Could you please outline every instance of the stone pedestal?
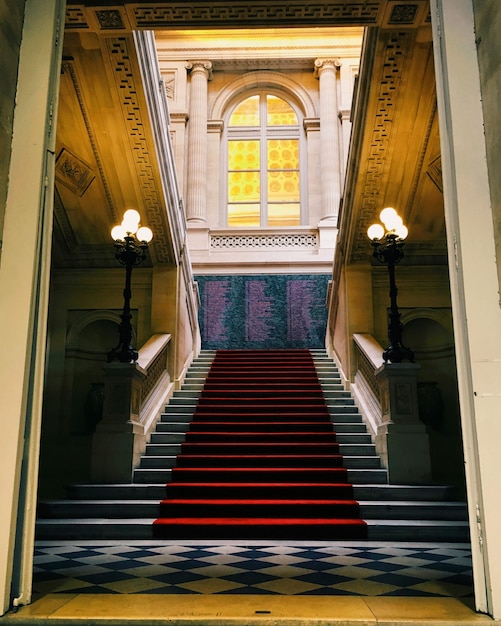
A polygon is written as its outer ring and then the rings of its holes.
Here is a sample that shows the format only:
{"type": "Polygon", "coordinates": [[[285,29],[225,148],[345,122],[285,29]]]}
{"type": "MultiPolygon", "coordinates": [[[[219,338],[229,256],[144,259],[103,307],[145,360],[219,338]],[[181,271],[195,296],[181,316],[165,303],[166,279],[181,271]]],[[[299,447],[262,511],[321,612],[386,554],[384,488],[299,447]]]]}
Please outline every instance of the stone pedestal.
{"type": "Polygon", "coordinates": [[[207,224],[203,225],[192,222],[188,222],[186,234],[187,236],[188,247],[190,251],[208,251],[210,240],[209,234],[210,232],[207,224]]]}
{"type": "Polygon", "coordinates": [[[320,249],[333,249],[334,251],[338,231],[337,226],[337,219],[331,218],[327,218],[322,220],[318,223],[319,241],[319,245],[320,249]]]}
{"type": "Polygon", "coordinates": [[[382,423],[377,427],[376,448],[388,470],[389,484],[429,484],[431,480],[431,461],[428,435],[425,426],[419,419],[417,386],[417,375],[420,366],[413,363],[388,363],[381,366],[375,373],[379,385],[382,415],[382,423]]]}
{"type": "Polygon", "coordinates": [[[103,417],[96,429],[92,443],[91,480],[103,483],[107,482],[130,483],[132,479],[132,471],[137,465],[146,445],[144,429],[140,421],[141,399],[141,385],[147,373],[136,364],[116,363],[111,363],[104,366],[105,378],[105,383],[103,417]]]}

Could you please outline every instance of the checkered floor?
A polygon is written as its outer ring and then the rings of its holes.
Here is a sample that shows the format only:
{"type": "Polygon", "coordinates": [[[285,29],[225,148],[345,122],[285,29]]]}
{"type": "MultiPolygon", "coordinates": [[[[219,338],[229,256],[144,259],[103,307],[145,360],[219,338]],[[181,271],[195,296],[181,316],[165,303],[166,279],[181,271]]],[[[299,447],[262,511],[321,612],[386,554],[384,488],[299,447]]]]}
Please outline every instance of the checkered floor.
{"type": "Polygon", "coordinates": [[[344,542],[340,543],[314,542],[302,543],[258,542],[185,542],[181,545],[164,541],[137,541],[119,545],[104,541],[84,542],[45,542],[36,543],[34,561],[34,592],[43,595],[51,593],[156,594],[248,594],[449,597],[465,598],[473,595],[470,546],[463,544],[396,544],[344,542]]]}

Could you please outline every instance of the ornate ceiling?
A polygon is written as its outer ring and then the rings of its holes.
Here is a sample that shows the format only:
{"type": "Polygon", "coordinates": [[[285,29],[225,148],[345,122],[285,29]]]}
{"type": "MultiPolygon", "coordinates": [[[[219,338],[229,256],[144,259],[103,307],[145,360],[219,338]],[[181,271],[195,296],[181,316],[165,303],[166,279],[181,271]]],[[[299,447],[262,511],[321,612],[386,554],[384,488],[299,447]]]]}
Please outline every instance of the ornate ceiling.
{"type": "Polygon", "coordinates": [[[317,0],[313,2],[294,0],[255,0],[251,3],[221,0],[217,1],[198,0],[170,1],[143,0],[139,1],[111,1],[85,0],[80,2],[68,0],[66,29],[83,29],[113,32],[140,29],[163,30],[185,28],[259,27],[294,27],[335,25],[340,26],[372,26],[398,28],[417,27],[428,19],[428,4],[426,0],[317,0]]]}
{"type": "Polygon", "coordinates": [[[176,30],[183,29],[288,27],[369,26],[364,62],[360,76],[358,94],[352,113],[355,118],[352,153],[357,158],[348,174],[343,220],[350,213],[345,236],[346,255],[353,263],[367,259],[366,227],[384,206],[395,205],[410,228],[409,247],[418,258],[430,254],[445,260],[440,161],[428,0],[336,0],[311,2],[258,0],[253,3],[197,0],[171,2],[112,0],[68,0],[58,116],[54,256],[56,265],[66,267],[115,266],[109,232],[128,206],[142,207],[143,223],[155,231],[151,254],[153,264],[170,264],[173,256],[158,166],[154,158],[154,145],[131,31],[135,29],[176,30]]]}

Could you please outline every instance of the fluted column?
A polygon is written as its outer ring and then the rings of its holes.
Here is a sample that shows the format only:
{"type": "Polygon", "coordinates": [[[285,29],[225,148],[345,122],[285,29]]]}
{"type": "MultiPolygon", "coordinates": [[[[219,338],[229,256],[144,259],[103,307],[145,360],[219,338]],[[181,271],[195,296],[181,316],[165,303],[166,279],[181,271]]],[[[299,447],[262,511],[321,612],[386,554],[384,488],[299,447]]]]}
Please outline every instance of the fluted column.
{"type": "Polygon", "coordinates": [[[337,218],[341,194],[340,160],[339,153],[339,131],[337,85],[337,74],[340,64],[338,60],[326,59],[316,59],[315,64],[315,74],[318,78],[320,83],[319,89],[320,95],[320,146],[321,168],[322,204],[322,220],[337,218]]]}
{"type": "Polygon", "coordinates": [[[187,221],[192,224],[206,223],[206,192],[207,170],[207,84],[211,77],[212,62],[208,61],[195,61],[188,64],[187,68],[190,73],[191,81],[187,161],[187,188],[186,205],[187,221]]]}

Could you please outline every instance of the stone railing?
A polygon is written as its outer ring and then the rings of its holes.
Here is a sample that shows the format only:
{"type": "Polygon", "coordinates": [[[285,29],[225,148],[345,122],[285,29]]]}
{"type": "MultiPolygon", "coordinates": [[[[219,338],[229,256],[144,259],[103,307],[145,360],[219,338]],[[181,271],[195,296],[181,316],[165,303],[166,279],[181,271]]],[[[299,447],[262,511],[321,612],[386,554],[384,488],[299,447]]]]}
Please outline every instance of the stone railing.
{"type": "Polygon", "coordinates": [[[415,363],[384,363],[382,356],[383,348],[370,334],[357,334],[353,336],[356,356],[356,371],[351,389],[376,446],[376,450],[388,472],[389,483],[422,484],[430,483],[431,477],[431,464],[428,433],[425,426],[419,417],[417,386],[417,379],[420,366],[415,363]]]}
{"type": "Polygon", "coordinates": [[[159,412],[172,392],[170,382],[170,376],[168,370],[168,360],[171,334],[154,334],[139,351],[139,355],[137,363],[146,373],[140,389],[140,421],[144,426],[146,435],[149,435],[156,423],[159,412]]]}
{"type": "Polygon", "coordinates": [[[105,376],[103,417],[97,426],[93,437],[91,469],[91,480],[98,482],[116,482],[127,483],[131,481],[133,469],[138,465],[141,456],[144,452],[147,440],[156,423],[161,412],[174,388],[168,370],[168,356],[171,334],[158,334],[152,336],[139,351],[138,361],[134,363],[108,363],[103,368],[105,376]]]}
{"type": "Polygon", "coordinates": [[[382,354],[383,350],[382,346],[369,334],[353,334],[356,362],[354,381],[351,388],[361,409],[368,427],[373,438],[376,436],[378,428],[382,422],[381,405],[379,387],[376,376],[376,372],[383,364],[382,354]]]}
{"type": "Polygon", "coordinates": [[[243,250],[279,249],[317,249],[319,246],[319,241],[318,232],[310,229],[299,231],[296,229],[289,232],[275,231],[269,229],[265,232],[257,233],[253,231],[234,233],[212,231],[210,235],[210,247],[212,251],[243,250]]]}

